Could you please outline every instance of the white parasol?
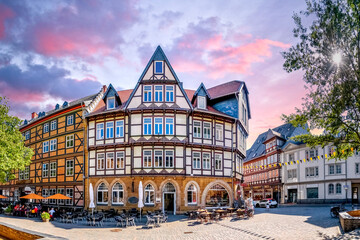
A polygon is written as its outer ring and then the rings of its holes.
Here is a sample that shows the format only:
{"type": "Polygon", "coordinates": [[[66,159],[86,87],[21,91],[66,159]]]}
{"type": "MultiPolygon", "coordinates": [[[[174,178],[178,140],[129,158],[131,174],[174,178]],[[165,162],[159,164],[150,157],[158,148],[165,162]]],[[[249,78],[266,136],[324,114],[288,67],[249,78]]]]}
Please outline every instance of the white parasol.
{"type": "Polygon", "coordinates": [[[138,193],[139,195],[138,208],[140,208],[140,221],[141,219],[141,208],[145,207],[144,206],[143,201],[143,188],[142,181],[140,181],[139,186],[138,193]]]}
{"type": "Polygon", "coordinates": [[[89,208],[93,209],[92,210],[92,215],[93,213],[93,211],[95,207],[94,200],[94,193],[92,185],[92,183],[90,183],[89,188],[89,195],[90,201],[89,208]]]}

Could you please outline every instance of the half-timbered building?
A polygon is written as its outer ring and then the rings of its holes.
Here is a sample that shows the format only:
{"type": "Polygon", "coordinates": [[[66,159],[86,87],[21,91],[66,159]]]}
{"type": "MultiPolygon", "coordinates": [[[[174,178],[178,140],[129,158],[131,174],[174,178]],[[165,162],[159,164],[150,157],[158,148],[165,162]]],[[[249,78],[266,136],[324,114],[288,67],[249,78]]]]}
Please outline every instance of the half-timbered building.
{"type": "Polygon", "coordinates": [[[143,181],[145,209],[167,211],[171,213],[182,212],[200,207],[230,206],[238,196],[240,183],[242,176],[242,163],[246,153],[246,139],[248,135],[250,112],[247,87],[243,81],[232,81],[207,89],[202,83],[196,91],[184,89],[162,49],[158,47],[149,61],[133,90],[124,90],[118,91],[110,84],[102,99],[91,114],[87,115],[88,129],[88,159],[86,168],[86,207],[89,203],[88,190],[90,182],[94,188],[96,207],[102,209],[115,208],[128,209],[137,207],[139,181],[143,181]]]}
{"type": "Polygon", "coordinates": [[[31,164],[24,169],[16,171],[14,179],[1,186],[2,194],[9,196],[9,201],[18,201],[20,196],[30,193],[35,193],[44,197],[59,193],[66,195],[72,198],[71,200],[42,200],[43,204],[48,205],[55,205],[71,207],[83,207],[84,203],[84,183],[83,179],[84,173],[84,165],[86,149],[84,141],[84,137],[86,125],[84,123],[84,115],[89,113],[102,98],[105,88],[103,88],[98,93],[69,103],[65,101],[61,107],[58,103],[53,110],[46,112],[32,113],[32,118],[29,120],[25,120],[20,129],[25,138],[25,145],[33,149],[34,154],[31,160],[31,164]]]}

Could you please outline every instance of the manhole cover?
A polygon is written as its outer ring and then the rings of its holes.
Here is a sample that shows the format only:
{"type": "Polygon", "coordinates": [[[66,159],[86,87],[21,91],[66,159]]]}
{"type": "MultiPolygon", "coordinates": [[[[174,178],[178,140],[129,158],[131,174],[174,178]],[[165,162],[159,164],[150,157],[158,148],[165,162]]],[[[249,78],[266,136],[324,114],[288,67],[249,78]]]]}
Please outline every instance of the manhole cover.
{"type": "Polygon", "coordinates": [[[113,229],[109,231],[113,232],[119,232],[123,230],[121,229],[113,229]]]}
{"type": "Polygon", "coordinates": [[[184,234],[190,234],[194,232],[192,232],[184,232],[184,234]]]}

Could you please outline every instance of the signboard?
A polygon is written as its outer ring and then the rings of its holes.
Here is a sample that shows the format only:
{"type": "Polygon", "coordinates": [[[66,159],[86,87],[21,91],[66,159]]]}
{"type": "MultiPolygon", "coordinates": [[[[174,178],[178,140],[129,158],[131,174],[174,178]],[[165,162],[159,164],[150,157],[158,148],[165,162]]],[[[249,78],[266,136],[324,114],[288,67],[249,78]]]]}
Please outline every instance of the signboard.
{"type": "Polygon", "coordinates": [[[130,197],[129,199],[128,197],[128,202],[132,204],[134,204],[138,203],[138,198],[134,197],[130,197]]]}
{"type": "Polygon", "coordinates": [[[161,203],[161,198],[156,198],[156,203],[161,203]]]}

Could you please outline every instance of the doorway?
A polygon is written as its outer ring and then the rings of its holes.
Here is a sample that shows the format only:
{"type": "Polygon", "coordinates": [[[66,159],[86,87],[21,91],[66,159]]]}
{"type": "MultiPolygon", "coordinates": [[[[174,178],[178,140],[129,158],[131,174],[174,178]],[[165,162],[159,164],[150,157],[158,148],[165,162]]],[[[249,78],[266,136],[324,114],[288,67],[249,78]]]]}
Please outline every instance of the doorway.
{"type": "Polygon", "coordinates": [[[163,193],[163,212],[165,212],[169,214],[176,214],[176,192],[175,188],[172,183],[168,183],[164,186],[163,193]]]}
{"type": "Polygon", "coordinates": [[[352,204],[356,204],[360,203],[358,201],[358,187],[353,187],[352,190],[352,204]]]}
{"type": "Polygon", "coordinates": [[[296,203],[297,201],[297,189],[289,189],[288,192],[288,197],[289,195],[288,199],[288,203],[296,203]]]}

